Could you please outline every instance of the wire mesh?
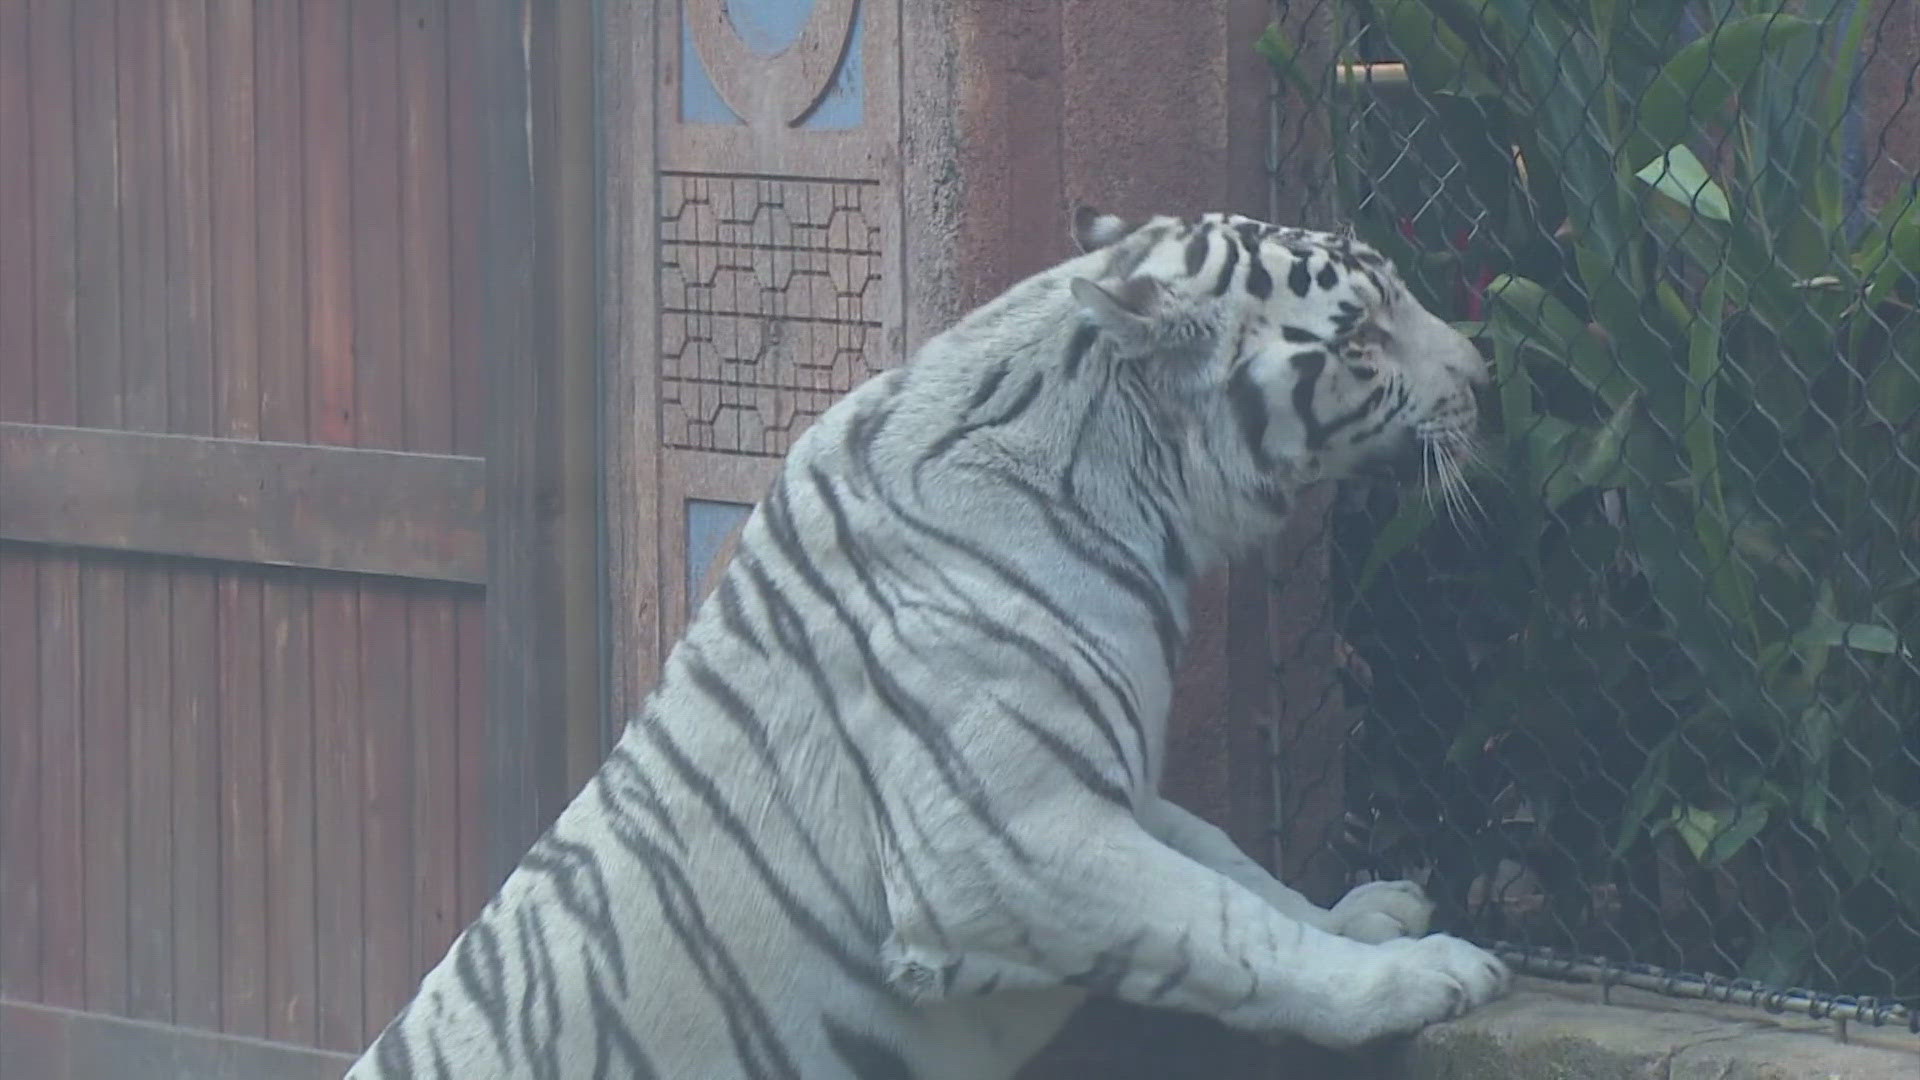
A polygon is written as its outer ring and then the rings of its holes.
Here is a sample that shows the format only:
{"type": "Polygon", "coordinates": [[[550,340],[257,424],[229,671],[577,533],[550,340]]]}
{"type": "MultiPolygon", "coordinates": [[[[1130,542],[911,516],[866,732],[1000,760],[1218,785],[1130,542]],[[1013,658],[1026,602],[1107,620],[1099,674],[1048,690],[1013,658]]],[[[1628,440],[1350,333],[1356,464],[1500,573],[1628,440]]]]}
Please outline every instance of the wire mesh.
{"type": "Polygon", "coordinates": [[[1318,532],[1293,538],[1272,564],[1280,635],[1273,740],[1281,869],[1324,901],[1368,878],[1413,877],[1429,886],[1443,928],[1520,951],[1552,949],[1646,970],[1681,967],[1723,984],[1862,998],[1903,1018],[1920,1006],[1920,429],[1920,41],[1920,7],[1900,0],[1285,0],[1259,47],[1275,67],[1274,213],[1324,227],[1348,227],[1392,257],[1421,301],[1480,343],[1494,370],[1471,512],[1455,516],[1422,490],[1353,481],[1331,493],[1318,532]]]}

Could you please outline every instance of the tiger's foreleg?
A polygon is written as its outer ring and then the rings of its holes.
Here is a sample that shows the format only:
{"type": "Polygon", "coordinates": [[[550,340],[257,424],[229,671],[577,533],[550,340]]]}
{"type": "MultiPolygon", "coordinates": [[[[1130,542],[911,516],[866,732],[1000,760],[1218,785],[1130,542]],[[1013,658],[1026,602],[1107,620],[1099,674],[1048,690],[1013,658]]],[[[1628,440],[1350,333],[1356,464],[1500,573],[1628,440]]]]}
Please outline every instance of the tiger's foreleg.
{"type": "Polygon", "coordinates": [[[1166,845],[1248,888],[1282,913],[1327,932],[1370,943],[1426,934],[1434,906],[1417,884],[1409,881],[1368,882],[1350,891],[1330,910],[1320,907],[1278,880],[1240,849],[1223,830],[1157,795],[1145,801],[1135,813],[1143,828],[1166,845]]]}
{"type": "Polygon", "coordinates": [[[1504,992],[1510,975],[1496,958],[1463,940],[1440,934],[1371,944],[1344,937],[1284,913],[1255,890],[1165,844],[1119,807],[1078,805],[1027,816],[1018,832],[1028,857],[973,862],[927,897],[942,914],[937,934],[915,918],[898,921],[884,948],[888,977],[906,996],[924,1003],[997,990],[1072,986],[1145,1005],[1210,1015],[1235,1028],[1271,1035],[1293,1034],[1327,1046],[1349,1047],[1455,1016],[1504,992]]]}

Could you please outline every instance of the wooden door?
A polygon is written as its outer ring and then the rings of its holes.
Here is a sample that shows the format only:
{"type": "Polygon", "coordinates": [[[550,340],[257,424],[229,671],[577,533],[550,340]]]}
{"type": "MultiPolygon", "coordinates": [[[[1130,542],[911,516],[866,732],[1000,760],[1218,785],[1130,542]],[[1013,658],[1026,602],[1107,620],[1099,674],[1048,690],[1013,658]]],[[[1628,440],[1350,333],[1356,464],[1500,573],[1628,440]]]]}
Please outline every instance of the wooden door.
{"type": "Polygon", "coordinates": [[[615,680],[615,708],[632,709],[704,591],[704,583],[799,432],[848,389],[900,359],[903,344],[898,1],[892,0],[658,0],[650,19],[642,4],[607,8],[602,29],[607,177],[607,359],[611,386],[609,504],[615,607],[615,680]]]}

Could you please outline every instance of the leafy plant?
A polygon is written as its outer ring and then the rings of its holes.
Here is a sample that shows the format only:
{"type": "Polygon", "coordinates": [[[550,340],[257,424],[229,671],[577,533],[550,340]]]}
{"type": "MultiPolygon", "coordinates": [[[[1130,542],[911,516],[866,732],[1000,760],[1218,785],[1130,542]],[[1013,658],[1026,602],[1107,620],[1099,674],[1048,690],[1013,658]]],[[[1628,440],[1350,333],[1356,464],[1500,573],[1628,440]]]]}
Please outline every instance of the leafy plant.
{"type": "Polygon", "coordinates": [[[1491,352],[1497,377],[1483,519],[1463,534],[1422,503],[1375,493],[1349,517],[1336,569],[1352,603],[1343,635],[1371,665],[1368,730],[1409,765],[1387,782],[1401,815],[1424,815],[1425,841],[1464,908],[1468,884],[1504,859],[1529,866],[1548,887],[1613,886],[1646,940],[1665,939],[1658,858],[1681,857],[1699,884],[1707,952],[1664,959],[1920,996],[1920,493],[1920,205],[1909,191],[1862,228],[1852,221],[1842,131],[1871,5],[1835,0],[1342,0],[1368,46],[1404,61],[1409,92],[1394,97],[1349,77],[1331,86],[1272,28],[1259,45],[1294,87],[1325,104],[1344,204],[1358,232],[1405,266],[1423,302],[1450,314],[1491,352]],[[1431,769],[1443,759],[1454,783],[1435,787],[1431,769]]]}

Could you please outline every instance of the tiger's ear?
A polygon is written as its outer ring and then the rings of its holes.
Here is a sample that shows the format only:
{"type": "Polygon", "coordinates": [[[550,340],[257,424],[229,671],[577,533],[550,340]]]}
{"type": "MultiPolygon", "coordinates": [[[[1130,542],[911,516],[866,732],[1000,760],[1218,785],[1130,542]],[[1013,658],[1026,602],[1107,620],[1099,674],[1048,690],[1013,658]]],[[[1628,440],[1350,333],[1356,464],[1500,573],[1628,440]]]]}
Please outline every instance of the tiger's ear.
{"type": "Polygon", "coordinates": [[[1086,278],[1075,277],[1070,284],[1071,293],[1086,315],[1100,328],[1123,338],[1137,336],[1151,329],[1165,289],[1155,278],[1137,274],[1111,289],[1086,278]]]}
{"type": "Polygon", "coordinates": [[[1072,236],[1081,253],[1088,253],[1109,246],[1127,235],[1133,230],[1133,226],[1124,219],[1115,215],[1104,213],[1090,206],[1080,205],[1075,208],[1072,220],[1072,236]]]}

